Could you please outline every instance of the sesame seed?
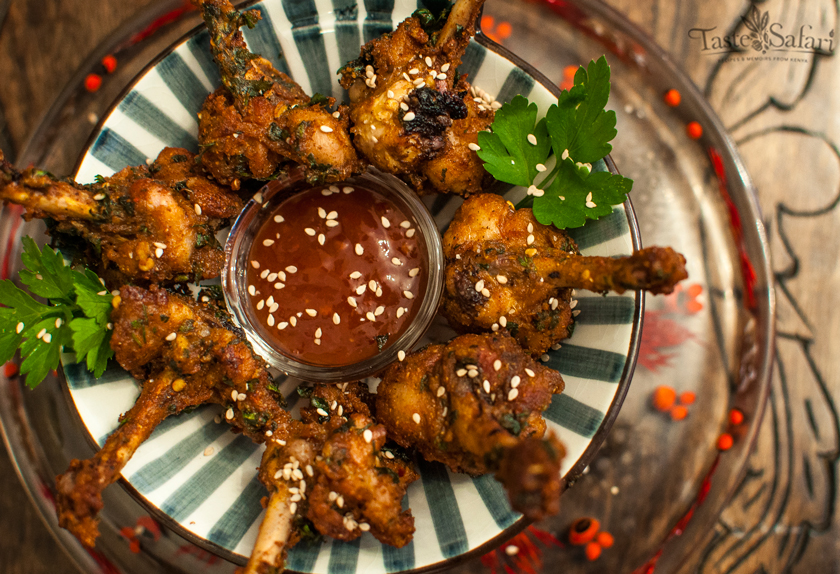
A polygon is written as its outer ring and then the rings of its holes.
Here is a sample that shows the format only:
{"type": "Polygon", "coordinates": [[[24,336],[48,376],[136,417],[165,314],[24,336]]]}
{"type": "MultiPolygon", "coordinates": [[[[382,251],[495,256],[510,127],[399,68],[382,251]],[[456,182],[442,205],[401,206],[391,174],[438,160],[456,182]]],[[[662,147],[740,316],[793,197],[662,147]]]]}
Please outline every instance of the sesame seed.
{"type": "Polygon", "coordinates": [[[336,492],[332,491],[330,491],[328,495],[328,500],[331,502],[336,500],[337,496],[338,496],[336,492]]]}
{"type": "Polygon", "coordinates": [[[470,368],[467,373],[468,377],[473,378],[477,377],[478,373],[478,371],[474,368],[470,368]]]}
{"type": "Polygon", "coordinates": [[[343,496],[339,495],[338,495],[336,499],[337,506],[338,505],[341,509],[344,505],[344,501],[343,496]]]}
{"type": "Polygon", "coordinates": [[[278,276],[281,281],[286,281],[286,275],[284,271],[280,271],[279,273],[278,271],[278,276]]]}
{"type": "Polygon", "coordinates": [[[385,310],[384,306],[379,306],[375,309],[374,314],[376,316],[377,316],[381,315],[384,311],[385,310]]]}
{"type": "Polygon", "coordinates": [[[533,223],[529,222],[527,228],[527,230],[529,233],[533,233],[534,228],[533,223]]]}
{"type": "Polygon", "coordinates": [[[519,547],[511,544],[512,545],[508,545],[505,549],[505,553],[510,556],[516,555],[519,551],[519,547]]]}
{"type": "Polygon", "coordinates": [[[406,355],[405,351],[401,350],[398,353],[398,360],[401,362],[405,359],[406,355]]]}
{"type": "Polygon", "coordinates": [[[529,234],[526,240],[526,243],[529,245],[533,244],[535,240],[535,236],[533,234],[529,234]]]}
{"type": "Polygon", "coordinates": [[[395,257],[391,260],[394,265],[400,266],[402,265],[402,261],[399,258],[395,257]]]}
{"type": "Polygon", "coordinates": [[[267,281],[273,283],[277,279],[278,275],[277,273],[271,273],[267,275],[267,281]]]}
{"type": "Polygon", "coordinates": [[[403,291],[403,295],[408,299],[412,299],[414,298],[414,294],[412,292],[405,290],[407,291],[403,291]]]}
{"type": "Polygon", "coordinates": [[[370,280],[368,284],[368,286],[371,290],[372,291],[376,291],[377,287],[377,285],[376,281],[372,280],[370,280]]]}
{"type": "Polygon", "coordinates": [[[271,239],[267,239],[263,241],[263,245],[267,247],[268,247],[272,246],[275,242],[275,241],[271,239]]]}
{"type": "Polygon", "coordinates": [[[321,408],[317,408],[316,410],[317,414],[318,414],[325,417],[328,416],[329,416],[327,412],[321,408]]]}
{"type": "Polygon", "coordinates": [[[295,327],[297,323],[297,319],[294,315],[290,317],[289,322],[293,328],[294,327],[295,327]]]}
{"type": "Polygon", "coordinates": [[[164,252],[165,251],[161,248],[157,248],[155,252],[155,256],[158,258],[161,258],[164,252]]]}
{"type": "Polygon", "coordinates": [[[262,279],[264,279],[269,275],[270,271],[269,269],[266,269],[261,272],[260,277],[262,279]]]}
{"type": "Polygon", "coordinates": [[[414,277],[418,275],[420,271],[420,268],[415,268],[409,271],[409,277],[414,277]]]}
{"type": "Polygon", "coordinates": [[[322,335],[322,330],[320,327],[316,329],[315,334],[315,338],[320,338],[322,335]]]}
{"type": "Polygon", "coordinates": [[[597,207],[597,206],[598,205],[591,201],[587,201],[586,203],[586,207],[591,209],[597,207]]]}
{"type": "Polygon", "coordinates": [[[231,398],[233,401],[237,401],[238,395],[239,394],[238,391],[234,389],[234,390],[231,391],[231,398]]]}
{"type": "Polygon", "coordinates": [[[257,261],[252,259],[251,264],[254,269],[259,269],[260,267],[260,263],[257,261]]]}
{"type": "Polygon", "coordinates": [[[371,321],[375,321],[375,315],[371,312],[367,312],[365,316],[367,319],[371,321]]]}
{"type": "Polygon", "coordinates": [[[539,172],[545,172],[547,169],[545,165],[540,163],[535,166],[535,169],[539,172]]]}
{"type": "MultiPolygon", "coordinates": [[[[207,446],[203,452],[204,456],[211,456],[214,452],[214,447],[212,446],[207,446]]],[[[276,475],[275,478],[277,478],[276,475]]]]}
{"type": "Polygon", "coordinates": [[[534,377],[535,376],[535,372],[532,370],[528,368],[525,368],[525,370],[526,374],[530,377],[534,377]]]}
{"type": "Polygon", "coordinates": [[[497,323],[493,323],[491,326],[491,331],[493,332],[497,332],[499,329],[499,324],[497,323]]]}
{"type": "Polygon", "coordinates": [[[507,324],[507,320],[505,316],[501,316],[499,319],[499,323],[501,326],[502,327],[506,327],[507,324]]]}
{"type": "Polygon", "coordinates": [[[499,371],[501,369],[502,365],[502,364],[501,360],[497,359],[496,361],[495,359],[493,366],[495,371],[499,371]]]}
{"type": "Polygon", "coordinates": [[[49,333],[47,333],[43,335],[42,339],[44,343],[50,343],[52,335],[49,333]]]}
{"type": "Polygon", "coordinates": [[[330,127],[325,125],[321,125],[320,128],[321,131],[325,133],[329,133],[333,132],[333,129],[330,127]]]}
{"type": "Polygon", "coordinates": [[[507,282],[507,277],[503,275],[497,275],[496,278],[497,282],[501,284],[506,284],[507,282]]]}
{"type": "Polygon", "coordinates": [[[274,288],[279,290],[280,289],[284,288],[285,286],[282,282],[278,282],[274,284],[274,288]]]}
{"type": "Polygon", "coordinates": [[[483,388],[485,392],[489,394],[491,389],[491,387],[489,381],[490,380],[484,380],[483,383],[483,388]]]}
{"type": "Polygon", "coordinates": [[[433,65],[433,61],[431,57],[427,56],[426,56],[424,60],[426,64],[428,67],[432,67],[433,65]]]}
{"type": "Polygon", "coordinates": [[[399,318],[405,313],[404,308],[401,307],[397,309],[396,313],[396,317],[399,318]]]}
{"type": "Polygon", "coordinates": [[[407,81],[411,82],[411,78],[409,77],[407,73],[404,72],[403,74],[403,78],[407,81]]]}
{"type": "Polygon", "coordinates": [[[357,307],[357,303],[354,297],[350,296],[347,299],[348,304],[352,307],[355,308],[357,307]]]}
{"type": "Polygon", "coordinates": [[[229,420],[233,419],[234,415],[234,412],[232,408],[228,408],[225,415],[226,419],[229,420]]]}
{"type": "Polygon", "coordinates": [[[348,194],[352,193],[355,189],[354,188],[350,186],[347,186],[343,188],[343,193],[348,194]]]}
{"type": "Polygon", "coordinates": [[[444,73],[440,73],[437,75],[437,79],[440,80],[446,80],[448,76],[444,73]]]}
{"type": "Polygon", "coordinates": [[[392,90],[388,90],[387,93],[388,98],[389,98],[393,99],[395,96],[393,91],[392,90]]]}
{"type": "Polygon", "coordinates": [[[364,248],[361,246],[362,245],[357,243],[355,246],[355,253],[360,256],[364,253],[364,248]]]}
{"type": "Polygon", "coordinates": [[[333,323],[336,325],[340,324],[341,319],[338,313],[334,313],[333,318],[333,323]]]}
{"type": "Polygon", "coordinates": [[[274,217],[274,221],[277,223],[281,223],[285,221],[284,217],[281,215],[277,215],[274,217]]]}
{"type": "Polygon", "coordinates": [[[315,476],[314,475],[314,471],[313,467],[309,464],[308,463],[305,467],[306,474],[311,477],[315,476]]]}
{"type": "Polygon", "coordinates": [[[297,272],[298,270],[296,266],[291,265],[286,267],[285,270],[291,274],[293,274],[297,272]]]}
{"type": "Polygon", "coordinates": [[[25,326],[23,322],[19,322],[16,327],[16,333],[19,334],[21,333],[25,326]]]}
{"type": "Polygon", "coordinates": [[[363,437],[366,443],[371,443],[373,436],[372,432],[370,429],[366,429],[363,433],[363,437]]]}
{"type": "Polygon", "coordinates": [[[467,370],[463,368],[461,369],[456,370],[456,375],[460,377],[462,377],[466,375],[467,374],[467,370]]]}
{"type": "Polygon", "coordinates": [[[471,142],[468,144],[468,148],[473,151],[478,151],[481,149],[479,145],[475,143],[471,142]]]}
{"type": "Polygon", "coordinates": [[[507,396],[507,400],[509,401],[513,401],[518,397],[519,393],[518,389],[514,388],[509,391],[509,392],[507,396]]]}
{"type": "Polygon", "coordinates": [[[334,118],[339,119],[341,114],[337,111],[332,114],[332,115],[334,118]]]}
{"type": "Polygon", "coordinates": [[[287,322],[281,322],[277,325],[278,329],[279,330],[283,330],[290,324],[287,322]]]}
{"type": "Polygon", "coordinates": [[[409,122],[414,120],[416,116],[414,112],[409,111],[404,115],[403,120],[404,121],[409,122]]]}
{"type": "Polygon", "coordinates": [[[165,340],[170,342],[175,340],[177,336],[175,332],[173,332],[166,336],[165,340]]]}
{"type": "Polygon", "coordinates": [[[479,280],[475,285],[475,291],[477,292],[481,292],[484,288],[485,284],[483,280],[479,280]]]}
{"type": "Polygon", "coordinates": [[[279,306],[279,304],[275,302],[276,303],[273,303],[269,309],[269,313],[274,313],[278,310],[279,306]]]}
{"type": "Polygon", "coordinates": [[[406,233],[406,237],[410,238],[414,236],[415,232],[415,229],[409,229],[406,233]]]}
{"type": "Polygon", "coordinates": [[[361,295],[366,291],[367,287],[364,283],[356,288],[356,294],[361,295]]]}
{"type": "Polygon", "coordinates": [[[305,228],[305,233],[310,236],[314,236],[316,235],[316,231],[314,229],[310,228],[305,228]]]}
{"type": "Polygon", "coordinates": [[[196,214],[196,215],[200,216],[202,213],[202,209],[200,205],[196,203],[195,205],[194,203],[194,210],[196,214]]]}
{"type": "Polygon", "coordinates": [[[554,300],[551,304],[551,308],[552,310],[556,310],[558,308],[559,302],[556,300],[554,300]]]}
{"type": "Polygon", "coordinates": [[[419,414],[418,413],[414,413],[412,416],[412,420],[417,424],[420,424],[421,418],[419,414]]]}
{"type": "Polygon", "coordinates": [[[567,149],[565,149],[561,155],[561,160],[564,160],[568,158],[569,156],[569,150],[567,149]]]}
{"type": "Polygon", "coordinates": [[[533,134],[529,134],[527,137],[528,142],[532,145],[537,145],[537,139],[535,135],[533,134]]]}
{"type": "Polygon", "coordinates": [[[325,224],[328,227],[334,227],[339,225],[339,222],[336,220],[327,220],[325,224]]]}
{"type": "Polygon", "coordinates": [[[307,315],[311,317],[315,317],[317,315],[317,311],[315,309],[307,308],[305,311],[307,315]]]}
{"type": "Polygon", "coordinates": [[[581,313],[581,310],[574,310],[573,312],[572,310],[572,315],[576,317],[577,316],[581,313]]]}
{"type": "Polygon", "coordinates": [[[419,74],[419,69],[417,68],[413,68],[407,72],[411,75],[415,75],[419,74]]]}
{"type": "Polygon", "coordinates": [[[357,279],[361,277],[362,275],[362,273],[358,271],[354,271],[348,276],[352,279],[357,279]]]}
{"type": "Polygon", "coordinates": [[[442,72],[448,72],[448,71],[450,68],[450,63],[446,62],[448,63],[443,64],[440,69],[441,69],[442,72]]]}
{"type": "Polygon", "coordinates": [[[481,293],[484,297],[488,298],[491,296],[490,292],[488,288],[483,288],[485,289],[482,289],[481,293]]]}
{"type": "Polygon", "coordinates": [[[331,220],[337,219],[338,215],[337,211],[333,210],[326,215],[326,219],[331,220]]]}
{"type": "Polygon", "coordinates": [[[405,103],[404,102],[400,104],[400,108],[404,111],[408,111],[409,110],[409,106],[405,103]]]}
{"type": "Polygon", "coordinates": [[[273,315],[269,315],[267,318],[267,323],[269,327],[271,327],[275,325],[275,319],[273,315]]]}
{"type": "Polygon", "coordinates": [[[562,345],[558,343],[554,343],[551,347],[552,350],[559,350],[562,346],[562,345]]]}
{"type": "Polygon", "coordinates": [[[516,375],[511,379],[510,383],[512,388],[517,388],[521,381],[521,378],[517,375],[516,375]]]}

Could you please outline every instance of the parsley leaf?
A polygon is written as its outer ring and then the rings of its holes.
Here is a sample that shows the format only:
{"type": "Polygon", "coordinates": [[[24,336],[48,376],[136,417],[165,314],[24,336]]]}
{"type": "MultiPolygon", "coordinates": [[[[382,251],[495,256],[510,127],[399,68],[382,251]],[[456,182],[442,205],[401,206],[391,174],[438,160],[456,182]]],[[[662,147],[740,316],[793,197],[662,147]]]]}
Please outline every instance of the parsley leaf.
{"type": "Polygon", "coordinates": [[[9,280],[0,281],[0,300],[4,306],[0,308],[0,364],[10,360],[19,348],[22,358],[21,373],[27,375],[26,384],[33,389],[52,370],[58,368],[62,346],[75,349],[78,360],[86,359],[88,367],[97,377],[103,373],[113,352],[109,345],[111,332],[108,324],[113,296],[107,292],[97,275],[90,270],[78,271],[67,266],[61,255],[46,245],[42,251],[30,237],[24,237],[22,259],[27,269],[20,271],[20,278],[32,294],[49,299],[52,304],[48,305],[40,302],[9,280]]]}
{"type": "Polygon", "coordinates": [[[564,90],[542,119],[537,120],[537,106],[520,95],[498,109],[490,132],[478,133],[479,149],[476,154],[485,162],[484,168],[498,180],[528,188],[528,197],[516,207],[533,207],[534,216],[542,224],[553,224],[560,229],[580,227],[587,221],[611,214],[612,206],[622,204],[632,187],[632,180],[602,171],[593,172],[591,164],[601,159],[611,151],[610,141],[617,135],[615,112],[605,110],[610,91],[610,69],[605,57],[578,69],[571,90],[564,90]],[[554,166],[549,172],[547,166],[552,158],[554,166]]]}

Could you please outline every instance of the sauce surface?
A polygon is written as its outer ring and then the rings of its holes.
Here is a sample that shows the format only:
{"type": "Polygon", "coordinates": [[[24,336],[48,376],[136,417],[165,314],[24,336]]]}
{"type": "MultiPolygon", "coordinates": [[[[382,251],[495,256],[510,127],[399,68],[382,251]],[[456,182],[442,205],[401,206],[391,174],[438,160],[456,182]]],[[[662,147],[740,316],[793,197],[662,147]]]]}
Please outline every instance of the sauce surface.
{"type": "Polygon", "coordinates": [[[381,194],[358,186],[313,187],[287,199],[277,206],[255,237],[249,256],[247,281],[251,310],[262,335],[281,352],[303,363],[322,366],[348,365],[373,356],[393,342],[410,324],[423,298],[427,274],[427,257],[414,220],[381,194]]]}

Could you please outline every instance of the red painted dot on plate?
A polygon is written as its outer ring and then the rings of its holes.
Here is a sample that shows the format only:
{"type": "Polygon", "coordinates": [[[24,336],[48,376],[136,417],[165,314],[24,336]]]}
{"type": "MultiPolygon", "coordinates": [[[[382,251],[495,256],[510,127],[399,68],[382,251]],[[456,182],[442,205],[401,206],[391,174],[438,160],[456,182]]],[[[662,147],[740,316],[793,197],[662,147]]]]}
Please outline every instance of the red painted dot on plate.
{"type": "Polygon", "coordinates": [[[677,397],[676,391],[672,387],[665,385],[661,385],[655,389],[652,398],[652,405],[658,410],[662,412],[668,412],[673,406],[677,397]]]}
{"type": "Polygon", "coordinates": [[[11,361],[10,361],[5,364],[4,369],[4,373],[5,377],[9,378],[13,377],[18,374],[19,368],[17,364],[11,361]]]}
{"type": "Polygon", "coordinates": [[[117,66],[117,59],[113,55],[109,54],[104,57],[101,62],[103,66],[108,73],[112,73],[116,70],[117,66]]]}
{"type": "Polygon", "coordinates": [[[100,89],[102,83],[102,79],[98,74],[91,73],[85,78],[84,83],[85,89],[90,92],[94,92],[100,89]]]}
{"type": "Polygon", "coordinates": [[[613,535],[606,531],[602,531],[597,534],[595,541],[603,548],[610,548],[614,543],[614,539],[613,535]]]}
{"type": "Polygon", "coordinates": [[[678,421],[684,420],[688,415],[688,409],[684,406],[678,405],[671,408],[670,415],[673,420],[678,421]]]}
{"type": "Polygon", "coordinates": [[[729,414],[729,421],[732,426],[737,426],[743,423],[744,419],[744,414],[738,408],[733,408],[729,414]]]}
{"type": "Polygon", "coordinates": [[[685,391],[680,394],[679,401],[684,405],[690,405],[694,403],[696,399],[696,394],[691,391],[685,391]]]}
{"type": "Polygon", "coordinates": [[[721,451],[726,451],[730,449],[734,444],[734,440],[732,436],[728,433],[724,433],[719,436],[717,443],[717,448],[721,451]]]}
{"type": "Polygon", "coordinates": [[[697,121],[692,121],[687,124],[686,129],[687,135],[692,139],[699,139],[703,134],[703,128],[697,121]]]}
{"type": "Polygon", "coordinates": [[[595,561],[600,557],[602,550],[601,546],[596,542],[591,542],[586,545],[585,549],[585,553],[587,560],[591,561],[595,561]]]}
{"type": "Polygon", "coordinates": [[[669,106],[674,107],[678,106],[681,102],[681,95],[679,91],[675,89],[670,89],[665,93],[664,98],[665,103],[669,106]]]}

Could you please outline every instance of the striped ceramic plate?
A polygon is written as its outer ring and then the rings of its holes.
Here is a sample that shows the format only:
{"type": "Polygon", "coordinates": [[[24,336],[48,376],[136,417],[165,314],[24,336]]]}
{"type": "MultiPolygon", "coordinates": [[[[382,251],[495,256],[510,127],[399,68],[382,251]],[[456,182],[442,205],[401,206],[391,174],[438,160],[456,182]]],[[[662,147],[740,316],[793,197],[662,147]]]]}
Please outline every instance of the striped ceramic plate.
{"type": "MultiPolygon", "coordinates": [[[[262,448],[213,421],[218,410],[210,406],[166,420],[140,449],[122,473],[128,486],[167,524],[221,556],[240,564],[250,552],[261,517],[260,499],[265,493],[256,476],[262,448]]],[[[297,546],[290,552],[288,568],[300,572],[376,574],[429,567],[501,541],[525,525],[520,515],[511,510],[501,487],[489,476],[474,478],[452,474],[441,465],[419,462],[422,479],[409,488],[407,504],[412,508],[417,529],[413,542],[400,550],[382,545],[367,534],[351,543],[333,541],[297,546]]],[[[578,475],[589,461],[617,413],[631,376],[638,344],[641,300],[636,294],[603,297],[579,291],[575,335],[548,356],[548,364],[563,373],[567,390],[553,401],[545,417],[569,450],[562,471],[566,481],[578,475]]],[[[220,82],[210,53],[208,33],[201,31],[180,43],[146,70],[106,117],[82,161],[77,174],[78,181],[93,181],[97,174],[108,175],[128,165],[143,164],[167,145],[197,149],[196,114],[205,98],[220,82]]],[[[331,94],[341,100],[344,95],[333,74],[343,62],[358,56],[360,44],[389,30],[419,7],[416,0],[268,0],[255,5],[264,18],[253,30],[244,30],[247,44],[297,81],[309,93],[331,94]]],[[[544,112],[556,97],[556,88],[522,62],[481,36],[469,46],[460,72],[468,73],[474,84],[503,102],[518,94],[527,95],[544,112]]],[[[72,399],[91,436],[100,445],[116,427],[119,414],[130,408],[139,393],[136,383],[122,370],[113,367],[96,380],[68,356],[65,370],[72,399]]],[[[584,254],[628,255],[639,240],[629,207],[619,207],[610,216],[573,232],[584,254]]],[[[429,203],[440,226],[446,226],[460,200],[444,198],[429,203]]],[[[430,331],[430,337],[444,340],[452,334],[442,322],[430,331]]],[[[286,392],[292,393],[294,381],[286,381],[286,392]]],[[[521,196],[523,189],[513,189],[508,194],[521,196]]]]}

